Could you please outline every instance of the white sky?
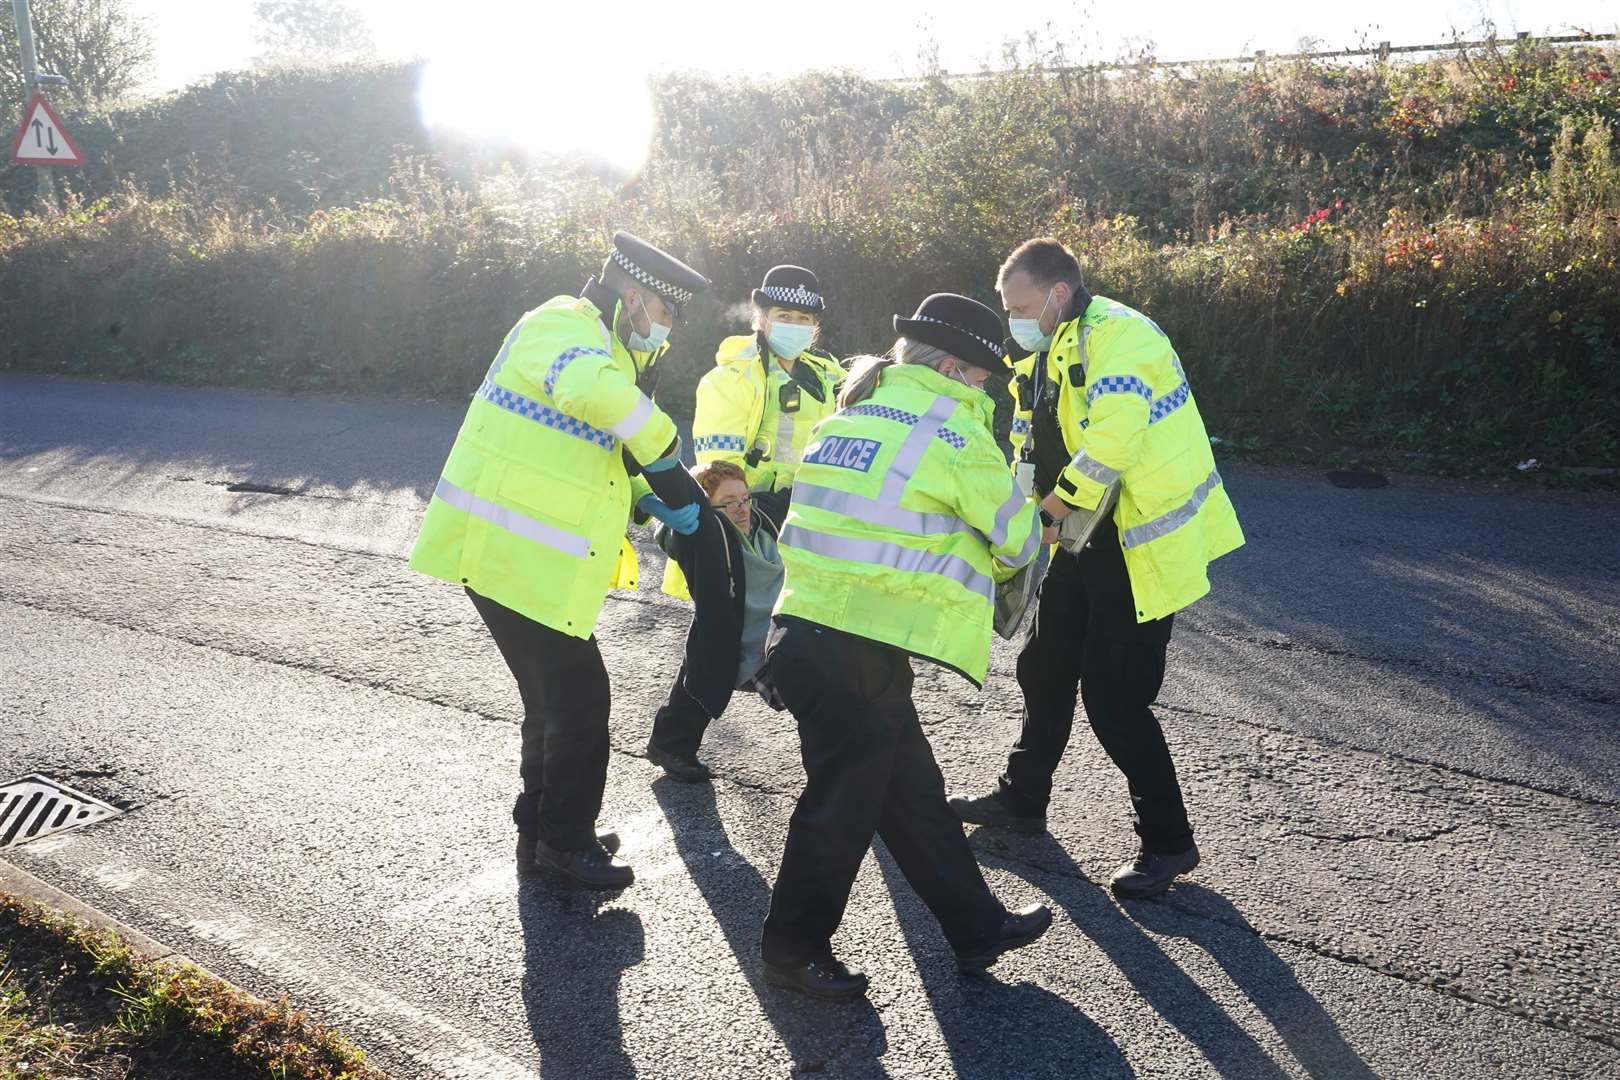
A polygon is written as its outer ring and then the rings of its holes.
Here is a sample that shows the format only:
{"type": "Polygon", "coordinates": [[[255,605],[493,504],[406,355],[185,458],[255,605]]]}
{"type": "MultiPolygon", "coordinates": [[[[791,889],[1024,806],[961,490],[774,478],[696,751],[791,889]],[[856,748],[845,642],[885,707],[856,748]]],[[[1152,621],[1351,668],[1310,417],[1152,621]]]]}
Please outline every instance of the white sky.
{"type": "MultiPolygon", "coordinates": [[[[949,71],[974,71],[987,61],[998,67],[1002,42],[1058,23],[1071,55],[1112,60],[1126,43],[1152,40],[1162,60],[1233,56],[1247,50],[1294,51],[1304,37],[1334,49],[1387,39],[1397,44],[1445,41],[1454,29],[1471,32],[1490,19],[1503,37],[1520,30],[1567,34],[1573,27],[1611,33],[1620,19],[1620,0],[1367,0],[1335,4],[1269,0],[1243,4],[1157,0],[997,4],[902,0],[813,0],[784,5],[734,0],[655,4],[640,0],[571,4],[563,0],[349,0],[367,19],[385,56],[442,58],[479,75],[467,89],[475,94],[484,79],[502,82],[543,68],[556,57],[613,65],[628,58],[644,67],[783,77],[814,68],[848,68],[878,76],[915,74],[922,45],[930,38],[938,42],[942,66],[949,71]]],[[[218,70],[247,66],[255,50],[252,0],[130,0],[135,10],[151,18],[157,46],[156,90],[177,87],[218,70]]]]}

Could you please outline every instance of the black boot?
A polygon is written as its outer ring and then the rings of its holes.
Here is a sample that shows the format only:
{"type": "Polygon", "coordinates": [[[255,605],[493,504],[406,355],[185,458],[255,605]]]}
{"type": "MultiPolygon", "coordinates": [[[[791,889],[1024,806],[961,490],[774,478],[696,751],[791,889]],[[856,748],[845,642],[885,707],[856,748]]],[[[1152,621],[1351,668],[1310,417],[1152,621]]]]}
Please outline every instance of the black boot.
{"type": "Polygon", "coordinates": [[[649,761],[662,767],[666,774],[679,781],[691,783],[705,782],[711,779],[713,774],[710,769],[693,755],[680,754],[663,749],[650,741],[646,749],[646,755],[649,761]]]}
{"type": "MultiPolygon", "coordinates": [[[[516,864],[519,877],[529,876],[539,872],[544,868],[535,862],[535,851],[540,837],[536,830],[520,830],[516,846],[516,864]]],[[[598,843],[610,854],[616,854],[620,847],[620,836],[614,831],[605,830],[597,832],[596,837],[598,843]]]]}
{"type": "Polygon", "coordinates": [[[947,801],[950,808],[962,821],[973,824],[1003,827],[1025,833],[1036,834],[1046,832],[1046,819],[1044,815],[1025,815],[1009,806],[999,791],[980,797],[952,796],[947,801]]]}
{"type": "Polygon", "coordinates": [[[1031,943],[1041,937],[1050,928],[1053,916],[1051,910],[1045,905],[1035,904],[1008,914],[997,934],[988,942],[967,952],[957,952],[956,957],[959,971],[964,974],[981,975],[1005,953],[1031,943]]]}
{"type": "Polygon", "coordinates": [[[869,984],[868,976],[858,971],[852,971],[835,959],[829,957],[797,964],[774,964],[767,961],[765,967],[766,980],[770,985],[792,990],[811,997],[831,1001],[849,1001],[864,994],[869,984]]]}
{"type": "Polygon", "coordinates": [[[1190,872],[1199,865],[1200,857],[1196,844],[1181,852],[1173,854],[1150,853],[1144,850],[1131,862],[1120,867],[1112,877],[1110,885],[1115,896],[1124,899],[1135,899],[1149,897],[1166,892],[1176,877],[1190,872]]]}
{"type": "Polygon", "coordinates": [[[620,890],[633,883],[634,875],[631,867],[617,859],[595,840],[583,849],[568,851],[553,848],[542,839],[537,841],[534,848],[534,865],[539,869],[583,887],[604,890],[620,890]]]}

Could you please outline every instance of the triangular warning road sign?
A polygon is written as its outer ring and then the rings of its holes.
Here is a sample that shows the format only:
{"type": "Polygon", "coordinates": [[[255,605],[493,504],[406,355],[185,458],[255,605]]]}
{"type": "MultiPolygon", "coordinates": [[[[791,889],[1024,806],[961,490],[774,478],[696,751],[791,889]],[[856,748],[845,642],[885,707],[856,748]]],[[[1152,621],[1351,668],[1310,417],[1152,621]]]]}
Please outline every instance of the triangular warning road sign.
{"type": "Polygon", "coordinates": [[[24,120],[12,142],[12,159],[16,164],[37,165],[81,166],[84,162],[83,156],[42,94],[35,94],[24,111],[24,120]]]}

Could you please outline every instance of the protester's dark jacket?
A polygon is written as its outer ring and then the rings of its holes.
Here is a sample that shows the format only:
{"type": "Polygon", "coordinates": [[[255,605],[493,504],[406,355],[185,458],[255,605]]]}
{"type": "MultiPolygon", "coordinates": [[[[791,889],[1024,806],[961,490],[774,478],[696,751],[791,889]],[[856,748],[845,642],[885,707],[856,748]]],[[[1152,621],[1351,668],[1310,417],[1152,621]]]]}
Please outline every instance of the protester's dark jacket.
{"type": "MultiPolygon", "coordinates": [[[[662,523],[655,524],[653,533],[656,544],[676,561],[684,575],[694,603],[694,616],[686,639],[684,690],[714,719],[725,711],[736,683],[743,628],[746,582],[741,535],[720,510],[704,505],[697,533],[685,537],[662,523]]],[[[756,494],[754,514],[757,528],[766,529],[774,537],[785,514],[789,491],[756,494]]]]}

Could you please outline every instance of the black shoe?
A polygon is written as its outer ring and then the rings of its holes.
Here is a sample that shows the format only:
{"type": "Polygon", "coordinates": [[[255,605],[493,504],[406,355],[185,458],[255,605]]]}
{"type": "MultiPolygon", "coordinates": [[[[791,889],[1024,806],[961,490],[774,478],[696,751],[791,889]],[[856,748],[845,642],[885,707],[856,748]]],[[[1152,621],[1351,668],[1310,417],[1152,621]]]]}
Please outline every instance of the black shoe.
{"type": "Polygon", "coordinates": [[[972,975],[982,974],[1005,953],[1031,943],[1041,937],[1051,926],[1053,917],[1050,908],[1041,904],[1034,904],[1007,915],[997,935],[985,945],[969,952],[955,954],[960,973],[972,975]]]}
{"type": "Polygon", "coordinates": [[[1020,832],[1032,834],[1044,833],[1046,829],[1046,819],[1044,815],[1034,816],[1021,815],[1006,804],[1000,792],[978,797],[953,796],[948,799],[948,806],[962,821],[973,824],[1004,827],[1020,832]]]}
{"type": "Polygon", "coordinates": [[[691,783],[705,782],[711,779],[713,774],[710,769],[693,755],[683,755],[662,749],[650,741],[646,749],[646,755],[649,761],[662,767],[666,774],[679,781],[691,783]]]}
{"type": "Polygon", "coordinates": [[[858,971],[852,971],[836,959],[829,958],[793,965],[781,965],[765,962],[765,974],[767,983],[816,998],[831,1001],[848,1001],[865,994],[869,983],[868,976],[858,971]]]}
{"type": "MultiPolygon", "coordinates": [[[[524,877],[538,872],[545,868],[535,862],[535,851],[540,835],[534,831],[519,831],[516,848],[516,862],[518,874],[524,877]]],[[[596,835],[597,842],[610,854],[616,854],[620,847],[620,837],[615,831],[599,831],[596,835]]]]}
{"type": "Polygon", "coordinates": [[[1116,897],[1128,899],[1151,897],[1166,892],[1176,877],[1190,872],[1200,864],[1200,854],[1195,844],[1182,852],[1174,854],[1151,853],[1144,850],[1130,863],[1122,866],[1113,875],[1110,885],[1116,897]]]}
{"type": "Polygon", "coordinates": [[[536,867],[575,884],[592,889],[615,890],[626,888],[634,882],[634,875],[631,867],[617,859],[597,841],[578,851],[563,851],[551,847],[540,839],[534,846],[534,863],[536,867]]]}

